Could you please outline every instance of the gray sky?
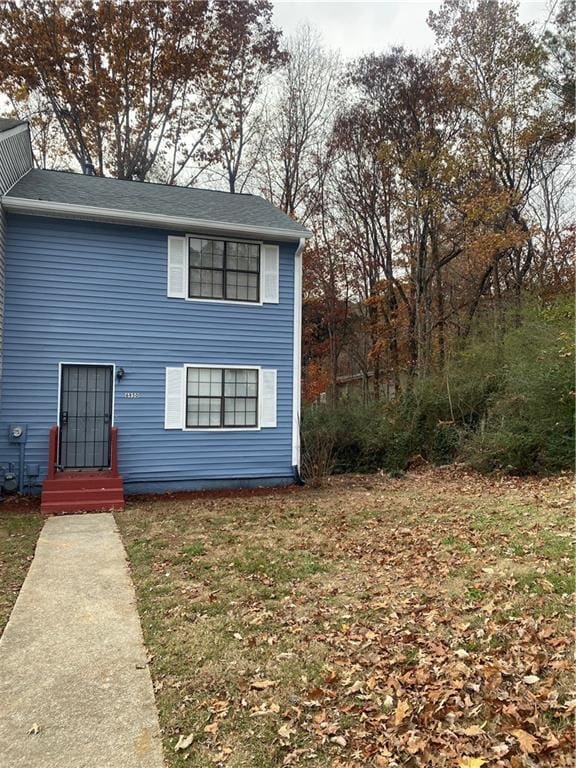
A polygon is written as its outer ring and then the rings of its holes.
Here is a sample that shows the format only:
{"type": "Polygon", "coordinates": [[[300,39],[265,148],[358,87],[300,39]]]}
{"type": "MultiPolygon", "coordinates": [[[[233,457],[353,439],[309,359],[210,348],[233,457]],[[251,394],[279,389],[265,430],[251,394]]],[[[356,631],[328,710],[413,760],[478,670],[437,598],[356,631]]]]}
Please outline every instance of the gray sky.
{"type": "MultiPolygon", "coordinates": [[[[441,2],[429,2],[421,0],[372,0],[349,0],[345,1],[325,0],[274,0],[274,22],[288,35],[301,23],[307,22],[321,32],[327,47],[341,50],[343,57],[349,59],[364,53],[382,51],[392,45],[402,45],[409,49],[425,49],[433,46],[434,38],[426,22],[428,11],[438,8],[441,2]]],[[[520,5],[520,16],[523,21],[535,21],[540,27],[546,20],[555,0],[521,0],[520,5]]]]}

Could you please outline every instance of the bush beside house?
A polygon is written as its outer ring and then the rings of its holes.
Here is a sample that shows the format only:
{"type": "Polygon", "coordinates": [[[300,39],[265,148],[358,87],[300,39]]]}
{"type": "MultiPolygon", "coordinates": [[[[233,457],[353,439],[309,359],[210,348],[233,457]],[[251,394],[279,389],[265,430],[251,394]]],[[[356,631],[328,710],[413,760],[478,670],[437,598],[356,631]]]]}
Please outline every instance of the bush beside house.
{"type": "Polygon", "coordinates": [[[351,399],[308,407],[303,416],[303,446],[332,445],[334,451],[332,459],[335,472],[401,471],[407,468],[415,456],[437,465],[460,460],[483,472],[502,471],[513,474],[553,473],[573,466],[574,420],[574,371],[573,332],[574,312],[571,299],[562,298],[548,304],[532,304],[522,311],[522,322],[503,333],[495,333],[493,325],[483,324],[448,364],[444,375],[432,375],[415,381],[392,401],[364,403],[351,399]]]}

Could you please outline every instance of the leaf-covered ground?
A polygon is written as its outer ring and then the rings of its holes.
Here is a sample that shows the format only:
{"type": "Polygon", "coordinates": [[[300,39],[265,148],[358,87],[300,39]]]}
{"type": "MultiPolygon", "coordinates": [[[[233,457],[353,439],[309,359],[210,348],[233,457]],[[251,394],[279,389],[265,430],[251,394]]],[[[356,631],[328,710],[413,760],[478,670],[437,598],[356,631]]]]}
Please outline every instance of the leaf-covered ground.
{"type": "Polygon", "coordinates": [[[278,766],[383,767],[455,766],[460,768],[573,766],[573,714],[576,704],[570,661],[572,646],[572,509],[570,478],[544,480],[488,479],[455,470],[434,470],[397,479],[377,476],[337,478],[322,490],[304,489],[267,496],[142,502],[117,515],[133,571],[163,731],[168,766],[221,766],[259,768],[278,766]]]}
{"type": "Polygon", "coordinates": [[[6,513],[0,510],[0,636],[6,624],[33,557],[35,547],[43,523],[39,514],[31,512],[26,514],[6,513]]]}

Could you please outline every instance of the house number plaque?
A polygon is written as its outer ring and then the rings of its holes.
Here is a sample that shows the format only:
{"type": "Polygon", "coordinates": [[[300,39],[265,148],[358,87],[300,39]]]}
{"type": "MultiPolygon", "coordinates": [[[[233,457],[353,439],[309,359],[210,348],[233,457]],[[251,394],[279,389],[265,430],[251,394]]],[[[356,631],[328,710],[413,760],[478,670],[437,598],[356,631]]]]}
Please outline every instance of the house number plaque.
{"type": "Polygon", "coordinates": [[[140,392],[125,392],[122,396],[126,399],[137,399],[143,397],[142,393],[140,392]]]}

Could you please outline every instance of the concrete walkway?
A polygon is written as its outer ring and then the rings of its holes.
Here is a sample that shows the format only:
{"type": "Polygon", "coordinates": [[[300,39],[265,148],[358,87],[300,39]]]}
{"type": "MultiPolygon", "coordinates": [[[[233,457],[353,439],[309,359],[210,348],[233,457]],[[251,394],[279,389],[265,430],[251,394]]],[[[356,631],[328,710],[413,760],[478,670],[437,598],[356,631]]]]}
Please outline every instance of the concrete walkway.
{"type": "Polygon", "coordinates": [[[121,540],[111,513],[48,518],[39,539],[36,554],[0,643],[0,766],[8,768],[163,768],[158,721],[132,585],[121,540]]]}

